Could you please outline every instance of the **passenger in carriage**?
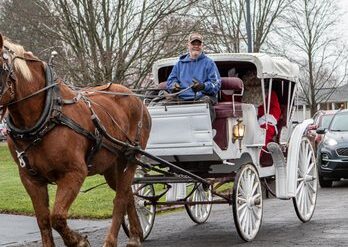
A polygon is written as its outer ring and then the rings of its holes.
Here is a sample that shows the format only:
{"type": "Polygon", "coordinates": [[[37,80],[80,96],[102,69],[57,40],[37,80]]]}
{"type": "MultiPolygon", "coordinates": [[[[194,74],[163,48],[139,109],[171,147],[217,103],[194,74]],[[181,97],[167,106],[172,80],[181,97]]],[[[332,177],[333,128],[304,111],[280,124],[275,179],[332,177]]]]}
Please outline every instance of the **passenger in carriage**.
{"type": "Polygon", "coordinates": [[[180,100],[198,100],[203,101],[209,104],[211,118],[213,122],[215,118],[215,113],[213,105],[217,103],[217,95],[221,86],[220,74],[214,61],[205,55],[203,51],[203,36],[197,33],[191,33],[188,38],[188,53],[180,56],[179,60],[174,66],[167,80],[167,91],[174,93],[183,90],[178,96],[180,100]],[[193,87],[185,91],[183,89],[189,88],[191,86],[193,87]]]}
{"type": "MultiPolygon", "coordinates": [[[[265,108],[267,112],[267,106],[266,109],[262,103],[258,108],[258,119],[260,127],[266,129],[266,133],[265,144],[264,148],[267,150],[266,148],[268,143],[272,142],[277,133],[277,124],[280,118],[281,114],[281,110],[280,105],[277,94],[274,90],[271,90],[271,95],[269,113],[265,112],[265,108]]],[[[266,107],[268,104],[268,93],[269,91],[268,84],[265,84],[266,102],[266,107]]]]}

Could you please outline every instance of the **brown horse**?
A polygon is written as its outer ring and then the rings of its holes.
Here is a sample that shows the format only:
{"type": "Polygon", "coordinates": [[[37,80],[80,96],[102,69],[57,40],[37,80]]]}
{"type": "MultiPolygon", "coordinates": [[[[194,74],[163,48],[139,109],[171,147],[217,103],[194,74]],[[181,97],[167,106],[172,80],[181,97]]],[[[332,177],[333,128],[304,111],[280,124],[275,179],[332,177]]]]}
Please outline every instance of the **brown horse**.
{"type": "Polygon", "coordinates": [[[87,175],[102,174],[111,188],[117,191],[114,201],[112,223],[104,243],[105,247],[117,246],[117,236],[125,214],[128,213],[130,224],[130,239],[127,246],[139,246],[142,239],[142,231],[136,212],[131,187],[137,165],[133,149],[112,142],[103,136],[103,132],[98,130],[103,129],[114,138],[125,143],[145,149],[151,126],[151,119],[147,110],[139,98],[133,95],[130,90],[120,85],[112,84],[107,86],[94,88],[88,92],[77,92],[72,90],[60,80],[53,80],[50,67],[29,52],[25,52],[22,46],[14,44],[7,40],[0,33],[0,104],[3,110],[7,107],[9,132],[8,145],[12,155],[18,166],[20,178],[32,201],[41,234],[43,247],[55,246],[52,236],[52,227],[61,235],[66,246],[89,246],[87,239],[67,226],[68,209],[76,198],[87,175]],[[50,213],[47,183],[55,183],[57,187],[55,202],[50,213]]]}

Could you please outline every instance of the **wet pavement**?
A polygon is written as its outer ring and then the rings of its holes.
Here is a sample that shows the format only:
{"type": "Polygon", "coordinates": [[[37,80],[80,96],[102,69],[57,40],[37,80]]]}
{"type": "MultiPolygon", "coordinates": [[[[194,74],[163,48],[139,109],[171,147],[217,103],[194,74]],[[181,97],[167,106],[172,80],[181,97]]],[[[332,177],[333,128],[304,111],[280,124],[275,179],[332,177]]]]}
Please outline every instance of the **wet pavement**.
{"type": "MultiPolygon", "coordinates": [[[[311,221],[303,224],[297,217],[291,200],[268,199],[264,201],[264,213],[263,222],[259,233],[252,242],[246,243],[240,239],[234,225],[231,207],[227,205],[214,205],[211,216],[205,224],[197,225],[192,222],[184,210],[162,215],[157,215],[154,227],[148,239],[143,243],[143,247],[208,247],[212,246],[217,247],[242,246],[246,247],[295,246],[323,247],[330,246],[340,247],[348,246],[348,181],[335,183],[333,188],[319,189],[316,209],[311,221]]],[[[39,231],[34,217],[4,215],[0,215],[0,246],[33,247],[41,246],[39,231]]],[[[87,220],[70,220],[70,224],[73,229],[88,236],[91,246],[102,246],[110,220],[93,221],[87,220]]],[[[126,246],[127,237],[121,229],[119,236],[119,246],[126,246]]],[[[64,247],[62,239],[55,233],[56,247],[64,247]]]]}
{"type": "MultiPolygon", "coordinates": [[[[0,214],[0,246],[10,246],[29,245],[29,243],[35,242],[41,239],[39,229],[36,222],[36,218],[34,217],[15,215],[0,214]]],[[[100,229],[109,225],[111,221],[109,220],[69,220],[69,225],[74,229],[80,232],[85,233],[92,232],[100,229]]],[[[57,233],[54,235],[58,237],[57,233]]],[[[36,245],[39,246],[39,244],[36,245]]]]}

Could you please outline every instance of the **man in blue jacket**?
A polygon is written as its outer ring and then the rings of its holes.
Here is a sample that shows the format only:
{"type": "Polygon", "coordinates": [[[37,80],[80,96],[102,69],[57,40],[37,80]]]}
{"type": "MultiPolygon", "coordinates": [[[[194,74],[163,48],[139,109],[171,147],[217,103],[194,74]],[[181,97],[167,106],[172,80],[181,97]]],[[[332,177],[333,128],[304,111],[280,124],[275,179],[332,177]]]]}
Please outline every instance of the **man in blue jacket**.
{"type": "Polygon", "coordinates": [[[167,91],[174,93],[192,86],[192,88],[179,94],[179,98],[183,100],[200,100],[208,103],[210,107],[210,111],[212,120],[215,120],[215,112],[212,106],[217,103],[217,94],[221,86],[221,79],[215,62],[204,54],[203,49],[203,36],[197,33],[193,33],[189,35],[188,42],[188,53],[184,55],[180,56],[179,60],[173,68],[167,80],[167,91]]]}

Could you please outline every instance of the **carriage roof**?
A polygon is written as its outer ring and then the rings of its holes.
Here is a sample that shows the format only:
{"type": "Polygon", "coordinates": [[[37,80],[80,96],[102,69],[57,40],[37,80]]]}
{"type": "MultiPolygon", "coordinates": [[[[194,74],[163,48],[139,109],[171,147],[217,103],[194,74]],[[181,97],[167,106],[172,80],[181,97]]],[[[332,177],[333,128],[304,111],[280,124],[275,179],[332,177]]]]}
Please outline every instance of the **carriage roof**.
{"type": "MultiPolygon", "coordinates": [[[[299,67],[285,58],[279,57],[271,57],[270,55],[262,53],[218,53],[214,54],[209,54],[207,55],[215,61],[248,62],[254,64],[257,70],[257,77],[261,79],[262,78],[275,78],[284,79],[296,82],[299,74],[299,67]]],[[[155,81],[158,81],[158,70],[163,67],[172,66],[178,61],[177,57],[173,58],[168,58],[159,60],[154,63],[153,68],[153,74],[155,81]]]]}

